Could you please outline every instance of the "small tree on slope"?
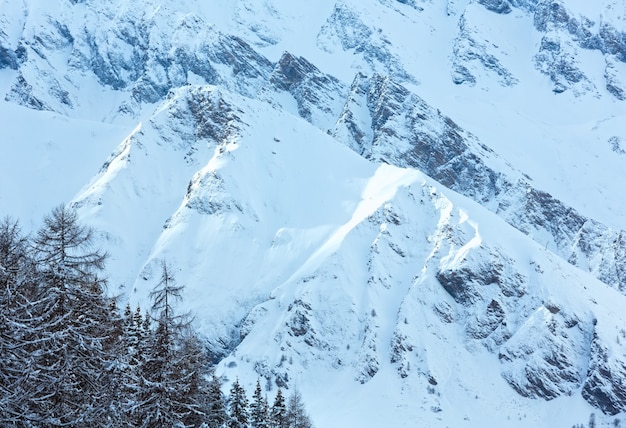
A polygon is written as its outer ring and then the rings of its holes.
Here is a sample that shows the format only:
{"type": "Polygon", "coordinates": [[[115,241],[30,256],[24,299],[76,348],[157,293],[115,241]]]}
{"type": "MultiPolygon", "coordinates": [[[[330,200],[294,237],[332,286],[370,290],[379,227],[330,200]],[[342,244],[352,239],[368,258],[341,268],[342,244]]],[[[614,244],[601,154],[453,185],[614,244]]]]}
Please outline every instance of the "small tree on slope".
{"type": "Polygon", "coordinates": [[[281,388],[278,388],[275,398],[274,402],[270,411],[270,426],[273,428],[288,428],[286,415],[287,411],[284,398],[282,392],[281,388]]]}
{"type": "Polygon", "coordinates": [[[268,415],[268,409],[267,400],[263,397],[260,382],[261,381],[257,380],[256,387],[253,396],[252,402],[250,408],[251,412],[251,418],[250,423],[252,428],[269,428],[268,415]]]}
{"type": "Polygon", "coordinates": [[[240,384],[238,378],[232,385],[228,399],[228,420],[226,424],[228,428],[248,428],[249,416],[248,401],[245,390],[240,384]]]}
{"type": "Polygon", "coordinates": [[[288,401],[286,414],[287,426],[290,428],[312,428],[312,424],[306,411],[302,397],[298,389],[295,388],[288,401]]]}

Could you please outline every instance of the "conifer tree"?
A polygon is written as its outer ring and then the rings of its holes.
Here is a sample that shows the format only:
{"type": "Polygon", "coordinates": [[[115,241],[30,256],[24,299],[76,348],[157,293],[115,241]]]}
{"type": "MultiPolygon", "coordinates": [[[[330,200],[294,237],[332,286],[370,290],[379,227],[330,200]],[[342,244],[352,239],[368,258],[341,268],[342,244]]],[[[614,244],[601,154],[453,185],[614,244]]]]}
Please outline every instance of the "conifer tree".
{"type": "Polygon", "coordinates": [[[267,400],[263,397],[260,382],[261,381],[257,380],[256,387],[253,396],[252,402],[250,408],[250,424],[252,428],[269,428],[268,417],[268,409],[267,400]]]}
{"type": "Polygon", "coordinates": [[[189,322],[185,322],[186,317],[176,314],[173,304],[182,298],[182,286],[177,286],[170,266],[164,260],[161,265],[162,273],[160,281],[150,295],[152,302],[152,312],[157,326],[149,340],[149,345],[142,367],[140,398],[136,404],[133,412],[137,421],[142,427],[187,426],[198,424],[205,421],[205,406],[206,400],[203,395],[206,388],[201,384],[206,372],[207,364],[202,356],[201,347],[196,337],[189,333],[189,322]]]}
{"type": "Polygon", "coordinates": [[[280,386],[277,391],[273,405],[270,412],[270,423],[272,428],[287,428],[287,420],[286,416],[287,411],[284,398],[280,386]]]}
{"type": "Polygon", "coordinates": [[[226,401],[221,389],[222,388],[222,384],[219,378],[213,374],[207,388],[208,393],[207,402],[208,406],[206,411],[207,415],[207,422],[208,428],[219,428],[223,427],[227,420],[226,401]]]}
{"type": "Polygon", "coordinates": [[[28,371],[30,357],[26,351],[24,339],[27,335],[29,321],[27,309],[29,304],[29,295],[32,290],[32,285],[29,281],[33,271],[33,266],[27,254],[27,240],[22,235],[18,222],[5,217],[0,223],[0,355],[2,359],[0,366],[0,426],[9,426],[25,418],[27,410],[24,400],[26,392],[23,387],[25,376],[28,371]]]}
{"type": "Polygon", "coordinates": [[[33,242],[33,257],[37,267],[36,291],[30,303],[32,319],[27,339],[32,365],[28,380],[29,389],[27,393],[32,418],[45,425],[82,425],[105,426],[110,414],[111,387],[114,383],[111,378],[112,356],[108,339],[115,335],[110,308],[110,300],[104,295],[105,281],[103,271],[106,254],[93,248],[93,230],[80,225],[74,210],[61,206],[56,208],[46,217],[33,242]]]}
{"type": "Polygon", "coordinates": [[[163,324],[164,330],[164,334],[168,335],[171,334],[175,335],[180,333],[185,325],[184,321],[187,316],[175,314],[174,308],[174,304],[182,299],[182,291],[184,287],[177,285],[171,266],[163,259],[161,262],[161,276],[159,282],[149,295],[152,302],[151,312],[157,321],[163,324]]]}
{"type": "Polygon", "coordinates": [[[248,401],[245,390],[240,384],[238,378],[233,384],[230,390],[230,394],[228,398],[228,420],[226,424],[228,428],[248,428],[249,416],[248,401]]]}
{"type": "Polygon", "coordinates": [[[124,314],[124,331],[120,343],[122,347],[120,354],[122,377],[120,381],[120,389],[123,391],[120,403],[123,415],[123,421],[122,426],[136,426],[138,423],[134,415],[138,413],[137,409],[141,394],[142,372],[148,345],[148,334],[144,328],[144,319],[141,313],[141,309],[138,306],[134,312],[130,310],[130,305],[127,305],[124,314]]]}
{"type": "Polygon", "coordinates": [[[185,398],[182,402],[183,410],[188,409],[187,415],[183,420],[185,426],[198,427],[207,422],[207,410],[209,405],[208,376],[208,359],[202,345],[200,340],[190,328],[185,328],[185,334],[181,339],[179,347],[179,352],[181,357],[176,368],[179,378],[184,380],[182,394],[185,398]]]}
{"type": "Polygon", "coordinates": [[[287,426],[290,428],[312,428],[312,424],[306,411],[302,397],[298,389],[295,388],[288,401],[286,414],[287,426]]]}

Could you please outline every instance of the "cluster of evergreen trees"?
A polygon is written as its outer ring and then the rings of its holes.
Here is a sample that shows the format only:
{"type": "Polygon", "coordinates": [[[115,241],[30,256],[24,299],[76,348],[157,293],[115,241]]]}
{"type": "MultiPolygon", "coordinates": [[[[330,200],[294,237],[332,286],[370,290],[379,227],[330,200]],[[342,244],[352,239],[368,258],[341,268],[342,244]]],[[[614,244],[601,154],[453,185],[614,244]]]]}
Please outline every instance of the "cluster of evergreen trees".
{"type": "Polygon", "coordinates": [[[231,388],[226,404],[227,416],[226,427],[231,428],[312,428],[313,426],[307,414],[302,397],[298,390],[294,390],[286,402],[279,387],[273,404],[270,408],[267,397],[263,395],[260,383],[258,380],[251,403],[249,403],[244,389],[236,379],[231,388]]]}
{"type": "Polygon", "coordinates": [[[94,248],[94,231],[80,225],[73,210],[63,207],[54,209],[33,238],[23,236],[17,221],[6,219],[0,222],[0,410],[0,426],[33,428],[56,427],[127,427],[164,428],[203,427],[306,428],[311,426],[300,396],[296,391],[286,406],[280,390],[272,407],[262,398],[259,384],[250,406],[240,383],[235,381],[229,397],[223,396],[221,380],[210,375],[210,368],[200,341],[189,325],[187,317],[176,314],[172,306],[181,296],[182,287],[177,285],[168,265],[163,261],[160,281],[151,294],[152,304],[151,313],[144,316],[138,308],[133,312],[128,305],[123,313],[118,310],[115,299],[106,295],[105,254],[94,248]]]}

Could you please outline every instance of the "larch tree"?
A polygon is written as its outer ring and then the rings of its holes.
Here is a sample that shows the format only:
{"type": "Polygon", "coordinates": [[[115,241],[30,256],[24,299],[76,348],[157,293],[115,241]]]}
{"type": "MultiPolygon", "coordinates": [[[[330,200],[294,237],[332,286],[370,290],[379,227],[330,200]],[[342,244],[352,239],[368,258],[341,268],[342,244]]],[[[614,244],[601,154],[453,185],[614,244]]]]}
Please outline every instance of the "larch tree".
{"type": "Polygon", "coordinates": [[[312,428],[313,426],[311,421],[306,411],[303,399],[301,394],[297,388],[295,388],[288,400],[286,414],[287,426],[290,428],[312,428]]]}
{"type": "Polygon", "coordinates": [[[162,260],[161,267],[161,277],[159,282],[150,294],[152,302],[151,313],[157,327],[149,338],[149,344],[142,367],[139,396],[133,413],[138,426],[147,428],[169,426],[196,426],[205,421],[206,415],[203,380],[208,366],[204,358],[201,346],[197,338],[191,332],[187,315],[177,315],[174,306],[176,301],[181,300],[183,287],[177,285],[170,265],[162,260]]]}
{"type": "Polygon", "coordinates": [[[25,339],[30,322],[28,314],[29,296],[32,291],[32,284],[30,280],[34,267],[27,254],[27,240],[21,233],[19,222],[6,217],[0,223],[0,353],[2,360],[0,367],[0,426],[9,426],[27,418],[27,407],[25,402],[26,392],[24,388],[24,383],[28,369],[30,357],[27,352],[25,339]]]}
{"type": "Polygon", "coordinates": [[[94,231],[78,223],[76,211],[60,205],[46,216],[32,243],[32,256],[37,267],[36,292],[31,301],[32,327],[29,332],[29,352],[33,363],[28,394],[32,418],[45,425],[93,425],[106,426],[111,414],[111,387],[116,384],[111,377],[114,358],[113,352],[109,347],[115,334],[111,310],[111,300],[105,296],[106,281],[103,272],[106,254],[94,247],[94,231]]]}

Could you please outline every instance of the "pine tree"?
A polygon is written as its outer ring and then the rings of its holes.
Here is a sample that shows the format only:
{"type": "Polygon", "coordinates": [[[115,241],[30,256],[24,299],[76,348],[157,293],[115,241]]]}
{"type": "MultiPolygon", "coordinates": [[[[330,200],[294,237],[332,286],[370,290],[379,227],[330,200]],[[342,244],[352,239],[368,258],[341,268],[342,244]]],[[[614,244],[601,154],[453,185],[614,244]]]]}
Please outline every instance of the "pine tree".
{"type": "Polygon", "coordinates": [[[270,412],[270,426],[273,428],[287,428],[287,420],[286,416],[287,411],[284,398],[280,386],[277,391],[273,405],[270,412]]]}
{"type": "Polygon", "coordinates": [[[253,395],[253,399],[250,407],[251,413],[250,423],[252,428],[269,428],[268,417],[268,409],[267,400],[263,397],[260,382],[261,381],[257,380],[255,391],[253,395]]]}
{"type": "Polygon", "coordinates": [[[238,378],[232,385],[228,399],[228,420],[226,426],[229,428],[247,428],[248,426],[249,416],[248,401],[245,390],[240,384],[238,378]]]}
{"type": "Polygon", "coordinates": [[[106,255],[93,247],[93,230],[79,225],[75,211],[61,206],[56,208],[46,217],[33,242],[33,257],[37,266],[36,291],[30,303],[31,321],[27,341],[32,365],[29,373],[27,394],[32,418],[45,425],[79,425],[106,426],[110,413],[111,388],[116,385],[111,378],[114,357],[111,352],[109,338],[115,336],[114,323],[111,316],[110,300],[103,294],[106,282],[102,274],[106,255]]]}
{"type": "Polygon", "coordinates": [[[312,428],[312,424],[306,411],[302,397],[298,389],[295,388],[288,401],[286,414],[287,426],[290,428],[312,428]]]}

